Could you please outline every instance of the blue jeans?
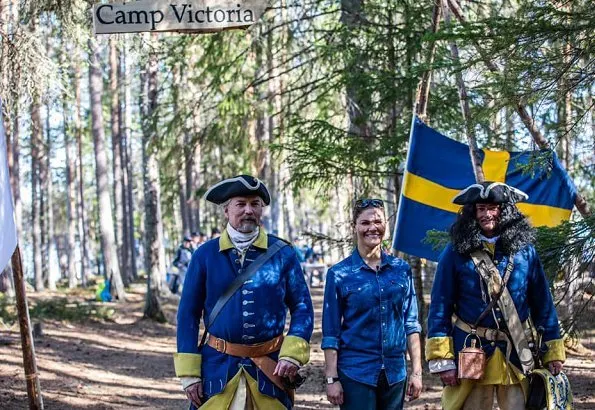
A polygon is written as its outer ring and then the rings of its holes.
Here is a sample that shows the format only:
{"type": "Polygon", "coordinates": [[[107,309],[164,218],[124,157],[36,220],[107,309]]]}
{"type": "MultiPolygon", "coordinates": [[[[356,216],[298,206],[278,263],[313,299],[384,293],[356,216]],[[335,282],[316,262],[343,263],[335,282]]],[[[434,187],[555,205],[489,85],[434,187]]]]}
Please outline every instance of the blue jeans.
{"type": "Polygon", "coordinates": [[[342,410],[402,410],[405,396],[406,384],[406,379],[391,386],[388,382],[384,369],[381,372],[376,386],[372,386],[358,382],[348,377],[339,369],[339,376],[343,389],[344,401],[340,408],[342,410]]]}

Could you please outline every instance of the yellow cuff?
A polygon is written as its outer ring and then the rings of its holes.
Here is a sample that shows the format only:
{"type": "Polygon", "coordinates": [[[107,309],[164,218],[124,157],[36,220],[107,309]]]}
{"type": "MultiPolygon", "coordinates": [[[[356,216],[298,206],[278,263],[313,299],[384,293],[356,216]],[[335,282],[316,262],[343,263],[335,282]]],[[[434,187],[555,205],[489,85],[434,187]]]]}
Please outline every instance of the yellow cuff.
{"type": "Polygon", "coordinates": [[[548,363],[552,361],[560,361],[565,362],[566,358],[564,343],[563,339],[553,339],[545,343],[548,349],[543,359],[543,363],[548,363]]]}
{"type": "Polygon", "coordinates": [[[304,339],[297,336],[288,335],[284,338],[279,355],[280,358],[284,357],[288,357],[298,361],[302,365],[306,364],[309,360],[310,354],[310,346],[308,342],[304,339]]]}
{"type": "Polygon", "coordinates": [[[452,337],[434,337],[426,340],[426,344],[425,349],[426,360],[441,359],[454,359],[454,352],[453,341],[452,337]]]}
{"type": "Polygon", "coordinates": [[[183,353],[174,353],[174,362],[175,372],[177,377],[201,377],[201,366],[202,358],[201,354],[183,353]]]}

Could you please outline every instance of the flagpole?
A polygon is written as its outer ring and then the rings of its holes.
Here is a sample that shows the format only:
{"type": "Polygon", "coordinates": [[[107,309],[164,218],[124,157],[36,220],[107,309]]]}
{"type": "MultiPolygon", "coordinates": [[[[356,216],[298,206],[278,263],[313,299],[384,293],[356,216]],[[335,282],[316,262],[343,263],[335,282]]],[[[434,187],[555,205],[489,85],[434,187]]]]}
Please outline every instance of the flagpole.
{"type": "Polygon", "coordinates": [[[20,249],[18,244],[11,258],[15,289],[16,299],[21,337],[26,384],[30,410],[43,410],[43,402],[37,368],[30,319],[26,294],[25,280],[24,279],[20,249]]]}

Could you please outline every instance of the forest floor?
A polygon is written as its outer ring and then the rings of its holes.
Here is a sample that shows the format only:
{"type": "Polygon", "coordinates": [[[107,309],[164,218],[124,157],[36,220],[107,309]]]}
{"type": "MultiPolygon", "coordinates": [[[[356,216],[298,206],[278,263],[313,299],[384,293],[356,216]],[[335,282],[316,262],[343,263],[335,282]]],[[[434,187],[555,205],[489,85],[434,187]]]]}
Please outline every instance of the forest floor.
{"type": "MultiPolygon", "coordinates": [[[[178,380],[174,376],[172,355],[175,350],[175,313],[178,300],[174,298],[163,301],[168,323],[162,324],[142,319],[145,285],[136,283],[130,288],[128,304],[97,304],[91,301],[91,293],[82,291],[30,293],[29,299],[32,309],[46,309],[45,319],[33,319],[34,323],[42,321],[42,334],[35,338],[37,362],[45,409],[187,409],[187,404],[178,380]],[[56,310],[55,304],[46,304],[59,298],[64,302],[58,306],[63,316],[66,311],[87,312],[93,319],[82,319],[75,314],[68,320],[49,319],[51,309],[56,310]]],[[[27,409],[27,400],[18,325],[8,326],[2,322],[0,326],[0,409],[27,409]]],[[[308,375],[308,381],[297,391],[296,409],[334,408],[326,400],[323,368],[324,358],[320,348],[321,332],[322,288],[312,288],[316,314],[311,363],[302,371],[308,375]]],[[[566,363],[566,370],[574,392],[576,409],[594,409],[595,403],[595,325],[585,333],[582,341],[587,350],[583,355],[570,355],[566,363]]],[[[425,374],[423,397],[405,405],[410,409],[438,409],[441,385],[437,377],[425,374]]]]}

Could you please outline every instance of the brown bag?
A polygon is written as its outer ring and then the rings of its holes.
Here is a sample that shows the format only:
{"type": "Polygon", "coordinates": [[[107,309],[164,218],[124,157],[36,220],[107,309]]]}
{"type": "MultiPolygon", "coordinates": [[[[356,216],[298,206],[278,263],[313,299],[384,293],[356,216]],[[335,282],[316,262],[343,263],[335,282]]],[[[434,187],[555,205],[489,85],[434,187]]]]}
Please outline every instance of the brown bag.
{"type": "Polygon", "coordinates": [[[486,362],[486,356],[484,351],[482,350],[481,341],[477,335],[472,335],[476,338],[471,338],[471,347],[466,347],[467,339],[473,334],[468,334],[464,342],[464,347],[458,354],[458,378],[462,379],[479,380],[483,378],[485,372],[486,362]],[[476,347],[476,339],[479,341],[480,347],[476,347]]]}

